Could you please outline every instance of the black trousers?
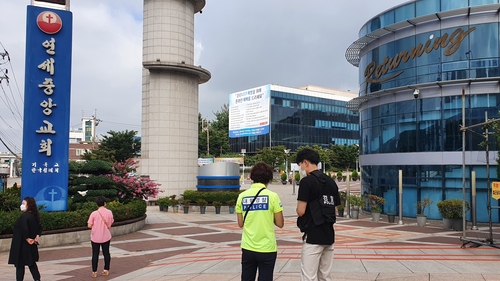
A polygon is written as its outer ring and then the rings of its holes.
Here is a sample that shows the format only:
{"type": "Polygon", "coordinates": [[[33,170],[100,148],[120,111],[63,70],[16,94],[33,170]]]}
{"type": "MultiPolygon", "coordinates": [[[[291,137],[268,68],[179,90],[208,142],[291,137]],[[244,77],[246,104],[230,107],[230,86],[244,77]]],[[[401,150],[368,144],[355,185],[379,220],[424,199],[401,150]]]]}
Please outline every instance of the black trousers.
{"type": "Polygon", "coordinates": [[[102,243],[96,243],[91,241],[92,249],[92,272],[97,272],[100,248],[102,247],[102,250],[104,258],[104,270],[109,270],[110,268],[110,261],[111,259],[109,249],[110,245],[110,241],[109,241],[102,243]]]}
{"type": "Polygon", "coordinates": [[[277,252],[265,253],[261,253],[248,250],[242,248],[242,270],[241,281],[255,281],[257,270],[258,269],[259,274],[258,281],[273,281],[273,273],[277,256],[277,252]]]}
{"type": "MultiPolygon", "coordinates": [[[[25,272],[25,266],[23,265],[19,265],[17,266],[16,267],[16,280],[18,281],[22,281],[24,280],[25,272]]],[[[37,266],[35,262],[33,265],[29,266],[28,266],[34,280],[40,280],[40,274],[37,266]]]]}

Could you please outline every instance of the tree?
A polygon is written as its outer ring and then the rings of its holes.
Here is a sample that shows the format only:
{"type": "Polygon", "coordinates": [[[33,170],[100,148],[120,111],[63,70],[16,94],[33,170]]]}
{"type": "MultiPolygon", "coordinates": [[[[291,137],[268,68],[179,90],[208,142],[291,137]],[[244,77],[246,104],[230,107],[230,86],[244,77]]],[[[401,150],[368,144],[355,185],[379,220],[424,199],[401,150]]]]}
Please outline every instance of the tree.
{"type": "Polygon", "coordinates": [[[130,158],[137,156],[141,150],[141,143],[140,139],[136,137],[137,131],[111,131],[107,132],[109,136],[103,136],[103,139],[98,148],[90,152],[86,152],[83,156],[84,159],[89,160],[104,160],[110,162],[123,162],[130,158]]]}
{"type": "Polygon", "coordinates": [[[114,163],[114,152],[112,151],[108,151],[100,150],[99,148],[92,150],[85,150],[84,154],[81,156],[83,160],[90,161],[97,160],[101,160],[106,161],[110,163],[114,163]]]}
{"type": "MultiPolygon", "coordinates": [[[[331,150],[327,148],[323,148],[323,147],[317,144],[314,144],[312,148],[308,145],[304,146],[300,146],[297,148],[297,152],[298,152],[306,148],[311,149],[317,152],[319,156],[320,160],[320,161],[323,165],[323,166],[326,170],[326,165],[331,165],[332,161],[331,154],[332,154],[331,150]]],[[[288,158],[290,163],[292,160],[291,164],[292,163],[296,161],[296,153],[294,153],[288,158]]]]}
{"type": "Polygon", "coordinates": [[[258,160],[266,163],[272,167],[275,168],[279,167],[280,165],[284,163],[285,159],[285,152],[284,154],[285,146],[283,145],[278,145],[280,146],[275,146],[271,148],[269,147],[265,147],[262,149],[260,149],[258,154],[257,155],[258,160]]]}
{"type": "Polygon", "coordinates": [[[347,171],[350,167],[354,167],[356,161],[359,157],[359,146],[355,145],[348,146],[347,144],[342,145],[336,144],[335,145],[331,145],[332,152],[333,154],[332,159],[333,157],[333,163],[338,166],[343,167],[347,171]]]}
{"type": "Polygon", "coordinates": [[[101,160],[90,160],[82,164],[77,164],[76,162],[70,166],[70,174],[68,194],[71,198],[71,203],[69,206],[71,210],[74,210],[80,208],[84,202],[95,202],[96,197],[101,195],[106,197],[109,202],[118,199],[118,192],[115,184],[112,180],[108,178],[107,174],[112,172],[112,164],[107,161],[101,160]],[[79,176],[76,174],[85,174],[79,176]]]}
{"type": "MultiPolygon", "coordinates": [[[[496,139],[497,145],[498,148],[498,143],[500,143],[500,123],[498,122],[498,118],[496,122],[495,119],[490,119],[487,121],[491,123],[489,124],[484,126],[483,129],[484,130],[489,128],[493,128],[493,134],[496,139]]],[[[500,177],[500,158],[498,158],[496,159],[497,165],[497,175],[499,175],[500,177]]],[[[486,143],[486,140],[481,143],[478,145],[483,146],[489,145],[493,142],[492,141],[488,141],[491,143],[486,143]]],[[[491,148],[488,148],[488,150],[491,150],[491,148]]],[[[500,114],[500,111],[497,113],[500,114]]]]}
{"type": "Polygon", "coordinates": [[[228,134],[229,126],[229,108],[227,104],[224,104],[221,108],[221,110],[213,113],[215,115],[216,119],[212,121],[206,120],[200,113],[198,116],[198,130],[199,134],[198,139],[198,153],[199,157],[220,157],[221,155],[230,153],[229,138],[228,134]],[[207,150],[207,142],[209,146],[208,152],[207,150]]]}
{"type": "Polygon", "coordinates": [[[127,159],[125,162],[116,162],[112,168],[113,173],[107,176],[117,185],[119,199],[127,201],[135,198],[144,199],[148,199],[149,196],[156,197],[160,191],[159,186],[161,185],[145,177],[137,176],[136,173],[139,161],[135,161],[131,159],[127,159]]]}

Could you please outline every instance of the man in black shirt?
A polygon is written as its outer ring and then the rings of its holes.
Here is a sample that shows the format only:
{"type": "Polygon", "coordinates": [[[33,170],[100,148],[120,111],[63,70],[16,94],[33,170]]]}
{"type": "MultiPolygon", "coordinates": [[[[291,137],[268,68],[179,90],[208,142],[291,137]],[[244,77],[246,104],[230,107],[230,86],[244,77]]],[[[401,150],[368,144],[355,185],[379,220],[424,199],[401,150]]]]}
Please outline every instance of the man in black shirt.
{"type": "Polygon", "coordinates": [[[311,149],[303,149],[297,153],[296,161],[300,168],[301,177],[297,200],[297,215],[299,216],[297,224],[304,233],[301,257],[301,281],[318,280],[328,281],[332,280],[330,274],[333,264],[333,253],[335,212],[335,206],[340,205],[340,199],[337,186],[334,180],[318,170],[319,156],[317,152],[311,149]]]}

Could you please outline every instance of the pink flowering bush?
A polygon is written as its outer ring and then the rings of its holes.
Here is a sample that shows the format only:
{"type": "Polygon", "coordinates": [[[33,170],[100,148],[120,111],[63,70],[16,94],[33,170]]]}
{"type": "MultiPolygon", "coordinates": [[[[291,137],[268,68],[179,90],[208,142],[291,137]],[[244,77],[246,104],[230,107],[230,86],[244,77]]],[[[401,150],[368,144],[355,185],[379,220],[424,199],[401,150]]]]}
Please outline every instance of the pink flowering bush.
{"type": "Polygon", "coordinates": [[[123,200],[136,198],[143,199],[148,199],[148,197],[156,197],[160,191],[159,186],[161,185],[145,177],[137,176],[136,173],[139,161],[135,161],[130,158],[123,162],[115,162],[112,168],[113,174],[106,175],[115,182],[118,193],[118,197],[123,200]]]}

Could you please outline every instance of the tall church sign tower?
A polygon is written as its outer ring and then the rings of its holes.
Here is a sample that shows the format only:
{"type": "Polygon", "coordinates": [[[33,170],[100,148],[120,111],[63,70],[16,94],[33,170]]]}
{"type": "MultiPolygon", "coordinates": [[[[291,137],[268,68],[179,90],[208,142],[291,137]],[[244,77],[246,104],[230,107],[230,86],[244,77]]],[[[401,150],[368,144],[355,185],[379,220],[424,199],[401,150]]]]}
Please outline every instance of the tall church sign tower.
{"type": "Polygon", "coordinates": [[[72,14],[69,10],[69,0],[32,0],[27,9],[26,53],[25,72],[23,134],[23,143],[22,148],[23,154],[21,198],[34,197],[38,205],[44,205],[46,211],[63,211],[67,209],[68,185],[69,134],[72,48],[72,14]]]}
{"type": "Polygon", "coordinates": [[[142,111],[142,136],[140,172],[161,184],[161,189],[165,190],[168,195],[175,194],[179,195],[185,190],[196,186],[198,150],[198,85],[207,82],[211,77],[211,73],[200,66],[194,66],[194,14],[200,12],[205,5],[205,0],[144,0],[143,47],[142,111]]]}

